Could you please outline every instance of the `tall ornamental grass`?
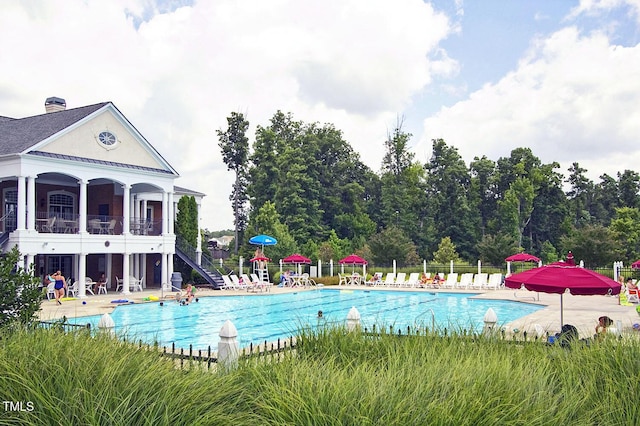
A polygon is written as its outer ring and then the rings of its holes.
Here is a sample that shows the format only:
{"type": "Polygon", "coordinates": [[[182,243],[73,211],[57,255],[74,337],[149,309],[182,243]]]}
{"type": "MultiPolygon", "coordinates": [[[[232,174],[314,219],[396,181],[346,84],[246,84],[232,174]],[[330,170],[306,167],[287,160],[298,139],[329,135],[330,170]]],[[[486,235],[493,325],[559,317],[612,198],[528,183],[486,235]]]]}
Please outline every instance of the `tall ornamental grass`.
{"type": "Polygon", "coordinates": [[[0,400],[22,403],[23,411],[7,410],[0,405],[0,425],[30,424],[35,425],[214,425],[253,424],[259,419],[245,408],[244,386],[233,378],[237,371],[223,377],[196,366],[186,370],[176,369],[176,362],[153,351],[103,335],[92,337],[87,331],[66,334],[58,331],[38,329],[0,335],[0,400]]]}
{"type": "Polygon", "coordinates": [[[182,370],[179,363],[149,350],[102,335],[92,338],[86,332],[68,334],[43,330],[0,335],[0,395],[4,401],[29,401],[34,405],[31,412],[1,412],[0,424],[223,425],[402,425],[414,424],[471,425],[608,425],[635,424],[640,415],[637,398],[640,393],[640,344],[634,336],[576,345],[568,348],[536,342],[517,343],[493,337],[424,335],[400,337],[388,334],[370,336],[336,327],[315,331],[301,330],[296,350],[277,357],[263,357],[240,361],[237,367],[228,372],[209,370],[189,361],[182,370]]]}
{"type": "Polygon", "coordinates": [[[593,424],[604,425],[635,424],[640,415],[637,398],[639,394],[640,346],[637,340],[595,342],[588,346],[580,343],[569,349],[532,342],[524,344],[489,338],[422,336],[400,337],[388,334],[373,338],[336,329],[303,336],[303,346],[297,350],[298,357],[287,358],[277,365],[264,365],[244,370],[247,385],[257,404],[255,409],[268,424],[313,424],[405,425],[409,424],[508,425],[593,424]]]}

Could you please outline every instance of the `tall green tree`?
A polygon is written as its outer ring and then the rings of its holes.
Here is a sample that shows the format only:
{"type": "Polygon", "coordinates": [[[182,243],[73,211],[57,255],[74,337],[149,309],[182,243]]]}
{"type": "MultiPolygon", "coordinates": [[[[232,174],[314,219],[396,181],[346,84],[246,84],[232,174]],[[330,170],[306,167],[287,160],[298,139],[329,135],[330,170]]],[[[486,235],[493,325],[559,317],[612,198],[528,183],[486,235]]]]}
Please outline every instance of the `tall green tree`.
{"type": "Polygon", "coordinates": [[[194,196],[182,196],[178,202],[178,211],[176,215],[175,228],[175,234],[183,238],[183,240],[193,247],[197,246],[197,238],[199,230],[198,225],[198,216],[197,203],[194,196]]]}
{"type": "Polygon", "coordinates": [[[419,260],[415,244],[411,240],[401,229],[391,224],[390,226],[375,234],[369,240],[368,245],[371,251],[373,262],[377,265],[390,265],[394,259],[400,266],[415,265],[419,260]]]}
{"type": "Polygon", "coordinates": [[[640,188],[640,175],[638,172],[630,170],[626,170],[623,172],[618,174],[618,178],[619,198],[623,207],[637,208],[640,207],[640,200],[639,196],[640,188]]]}
{"type": "Polygon", "coordinates": [[[235,253],[238,253],[240,234],[246,227],[247,221],[246,203],[248,200],[248,195],[246,191],[247,183],[247,177],[249,149],[248,139],[246,135],[249,125],[243,114],[233,112],[227,119],[227,130],[218,130],[219,146],[221,148],[223,160],[229,170],[235,172],[235,180],[230,197],[234,214],[234,227],[235,253]]]}
{"type": "Polygon", "coordinates": [[[449,264],[452,260],[455,264],[461,260],[457,252],[456,245],[452,242],[451,238],[447,236],[442,238],[438,246],[438,248],[433,254],[433,262],[440,264],[449,264]]]}
{"type": "Polygon", "coordinates": [[[629,262],[633,262],[640,257],[640,210],[637,208],[623,207],[616,209],[616,217],[612,220],[609,228],[612,232],[614,237],[619,243],[622,249],[623,258],[619,259],[629,262]]]}
{"type": "MultiPolygon", "coordinates": [[[[443,139],[437,139],[433,141],[433,151],[430,161],[425,165],[427,188],[426,194],[427,204],[427,210],[433,219],[435,235],[438,237],[443,235],[449,236],[464,258],[473,259],[476,255],[476,243],[479,230],[476,219],[476,212],[472,212],[468,204],[467,194],[470,187],[470,172],[455,147],[448,147],[443,139]]],[[[436,250],[433,246],[431,250],[436,250]]]]}
{"type": "Polygon", "coordinates": [[[385,152],[382,163],[381,184],[381,203],[380,208],[383,221],[386,227],[394,226],[402,230],[406,235],[410,235],[414,243],[422,245],[427,234],[423,232],[422,228],[426,219],[425,184],[424,169],[420,164],[414,163],[414,154],[410,152],[408,145],[412,135],[402,130],[403,120],[399,118],[394,129],[385,142],[385,152]]]}
{"type": "Polygon", "coordinates": [[[524,231],[530,220],[533,210],[533,204],[535,196],[535,190],[531,181],[528,178],[520,177],[513,182],[505,193],[503,199],[498,202],[499,214],[505,230],[517,239],[518,246],[522,248],[523,235],[524,231]]]}
{"type": "Polygon", "coordinates": [[[592,222],[588,203],[589,197],[593,184],[589,179],[585,177],[586,169],[580,167],[575,161],[569,169],[570,174],[566,182],[570,184],[570,188],[567,194],[569,201],[570,212],[575,226],[583,226],[592,222]]]}
{"type": "Polygon", "coordinates": [[[545,164],[540,167],[539,179],[536,180],[536,194],[533,203],[533,209],[530,224],[528,227],[528,236],[529,246],[527,250],[534,253],[542,253],[543,245],[547,240],[554,246],[559,244],[559,239],[568,229],[563,228],[568,215],[568,211],[567,200],[562,187],[563,177],[560,173],[555,170],[559,168],[559,163],[554,162],[549,164],[545,164]]]}
{"type": "Polygon", "coordinates": [[[470,164],[470,172],[471,176],[469,196],[469,203],[477,208],[479,216],[479,223],[481,235],[484,235],[488,230],[489,223],[495,218],[497,208],[496,177],[496,165],[494,161],[490,160],[484,155],[480,158],[476,157],[470,164]]]}
{"type": "Polygon", "coordinates": [[[500,233],[494,235],[486,234],[478,244],[479,259],[484,263],[492,265],[499,265],[503,263],[505,258],[517,252],[519,246],[517,240],[511,235],[500,233]]]}
{"type": "Polygon", "coordinates": [[[561,240],[562,253],[566,253],[571,250],[577,263],[582,259],[587,267],[592,268],[605,266],[609,266],[615,261],[620,259],[622,250],[620,243],[615,239],[611,230],[605,227],[598,225],[589,225],[575,229],[571,234],[563,236],[561,240]]]}
{"type": "Polygon", "coordinates": [[[594,186],[593,202],[591,213],[596,220],[596,223],[605,226],[609,224],[615,215],[615,209],[621,206],[619,197],[618,182],[612,177],[606,174],[604,174],[599,177],[601,181],[594,186]]]}

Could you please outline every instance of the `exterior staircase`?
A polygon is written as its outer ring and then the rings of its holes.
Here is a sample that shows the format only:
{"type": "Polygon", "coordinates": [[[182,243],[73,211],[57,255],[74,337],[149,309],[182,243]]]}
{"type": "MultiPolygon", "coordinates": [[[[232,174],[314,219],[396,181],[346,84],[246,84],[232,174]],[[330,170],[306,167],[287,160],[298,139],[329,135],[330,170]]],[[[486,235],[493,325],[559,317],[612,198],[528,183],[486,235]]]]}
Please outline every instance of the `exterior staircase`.
{"type": "Polygon", "coordinates": [[[213,289],[218,290],[224,286],[224,282],[220,273],[216,267],[211,263],[209,259],[202,256],[200,265],[197,264],[196,250],[181,238],[177,236],[175,248],[176,255],[202,276],[213,289]]]}

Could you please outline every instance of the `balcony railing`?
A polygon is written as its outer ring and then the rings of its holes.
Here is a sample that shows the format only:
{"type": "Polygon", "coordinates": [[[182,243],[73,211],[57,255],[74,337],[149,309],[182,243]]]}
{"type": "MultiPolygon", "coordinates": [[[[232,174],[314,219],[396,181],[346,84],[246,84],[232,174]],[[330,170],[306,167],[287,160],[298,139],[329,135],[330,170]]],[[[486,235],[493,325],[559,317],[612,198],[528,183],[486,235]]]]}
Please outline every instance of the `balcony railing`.
{"type": "MultiPolygon", "coordinates": [[[[77,234],[79,231],[79,215],[53,215],[46,212],[38,212],[36,220],[36,228],[38,232],[43,233],[68,234],[77,234]]],[[[86,231],[90,234],[121,235],[123,231],[123,216],[92,215],[87,215],[87,220],[86,231]]],[[[154,236],[161,235],[162,229],[162,225],[161,221],[152,221],[148,219],[131,218],[129,225],[129,232],[134,235],[143,235],[154,236]]]]}

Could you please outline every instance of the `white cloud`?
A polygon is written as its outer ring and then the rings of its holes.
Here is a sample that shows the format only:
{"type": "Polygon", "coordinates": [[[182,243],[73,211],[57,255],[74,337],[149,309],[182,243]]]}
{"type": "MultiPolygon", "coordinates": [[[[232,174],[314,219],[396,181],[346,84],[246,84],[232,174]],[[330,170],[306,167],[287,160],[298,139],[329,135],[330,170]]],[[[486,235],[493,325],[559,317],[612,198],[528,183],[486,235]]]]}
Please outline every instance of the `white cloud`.
{"type": "Polygon", "coordinates": [[[629,14],[632,15],[640,24],[640,0],[580,0],[579,4],[571,10],[566,19],[574,19],[582,15],[600,17],[607,14],[613,10],[621,8],[628,8],[629,14]]]}
{"type": "Polygon", "coordinates": [[[233,177],[221,160],[215,131],[226,126],[226,117],[233,111],[245,112],[252,125],[266,125],[277,109],[293,113],[297,120],[335,124],[368,164],[378,169],[388,126],[408,105],[414,95],[431,83],[433,74],[455,74],[458,65],[438,45],[453,30],[447,17],[422,0],[333,0],[300,2],[293,0],[230,0],[208,1],[148,1],[36,0],[28,2],[6,2],[0,20],[0,38],[4,41],[0,64],[3,77],[0,81],[1,114],[17,117],[41,113],[46,96],[65,97],[68,108],[111,100],[182,175],[177,184],[206,193],[202,226],[213,230],[233,225],[228,199],[233,177]]]}
{"type": "Polygon", "coordinates": [[[561,163],[563,173],[567,175],[566,168],[574,161],[589,170],[588,176],[597,182],[599,174],[606,173],[612,175],[625,169],[636,169],[640,161],[640,147],[637,139],[640,132],[640,82],[636,74],[640,66],[640,46],[626,47],[611,45],[607,37],[599,32],[584,37],[572,26],[559,31],[546,38],[537,40],[515,70],[494,84],[488,84],[470,95],[468,99],[442,110],[424,121],[425,135],[417,148],[418,152],[430,152],[432,138],[444,138],[448,144],[457,147],[467,163],[475,156],[486,155],[495,161],[502,156],[509,156],[511,150],[517,147],[528,147],[545,162],[557,161],[561,163]]]}

